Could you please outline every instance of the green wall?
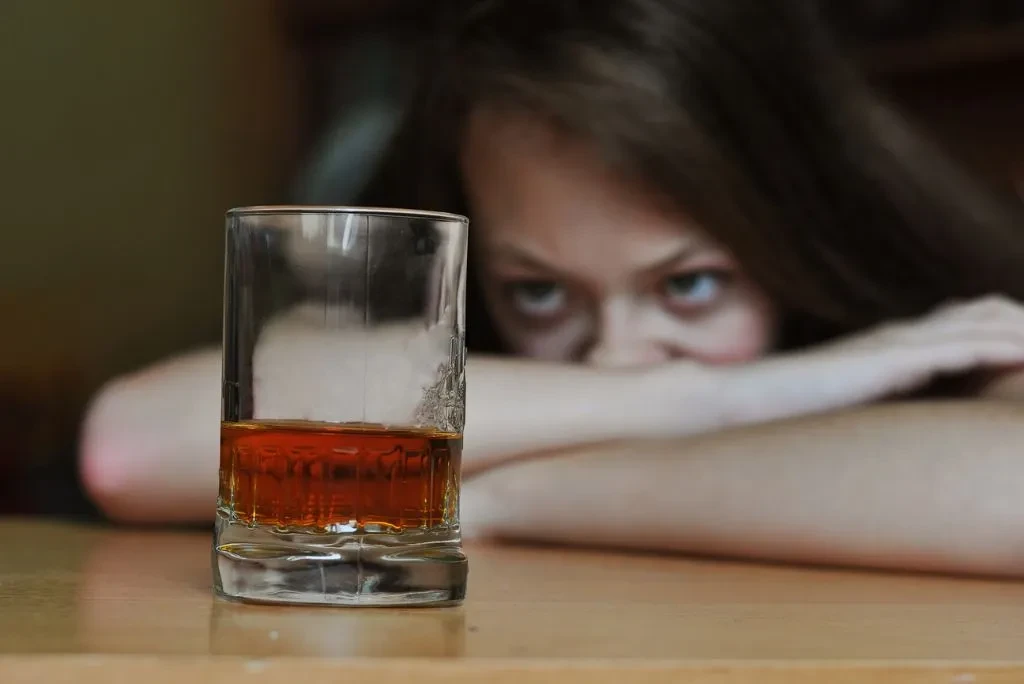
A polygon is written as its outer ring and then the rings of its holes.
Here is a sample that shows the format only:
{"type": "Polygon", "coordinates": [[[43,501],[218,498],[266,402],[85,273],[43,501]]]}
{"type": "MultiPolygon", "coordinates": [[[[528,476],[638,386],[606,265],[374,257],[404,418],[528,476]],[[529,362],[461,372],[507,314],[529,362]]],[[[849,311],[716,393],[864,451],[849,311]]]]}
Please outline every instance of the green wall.
{"type": "Polygon", "coordinates": [[[281,201],[292,167],[298,101],[294,85],[295,64],[270,3],[257,0],[1,0],[0,11],[0,235],[0,377],[45,375],[59,369],[79,374],[88,386],[166,354],[219,339],[223,211],[232,205],[281,201]]]}

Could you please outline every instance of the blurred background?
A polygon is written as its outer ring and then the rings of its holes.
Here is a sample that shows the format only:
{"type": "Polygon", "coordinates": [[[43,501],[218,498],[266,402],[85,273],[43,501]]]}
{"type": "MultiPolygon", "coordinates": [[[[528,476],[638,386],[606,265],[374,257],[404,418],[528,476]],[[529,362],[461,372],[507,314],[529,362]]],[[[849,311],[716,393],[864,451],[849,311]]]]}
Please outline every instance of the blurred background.
{"type": "MultiPolygon", "coordinates": [[[[0,190],[4,198],[0,234],[0,512],[94,515],[78,488],[74,467],[79,420],[90,395],[107,380],[173,353],[220,340],[223,212],[231,206],[288,202],[342,203],[355,201],[394,129],[410,85],[408,61],[429,0],[110,0],[3,0],[0,4],[0,81],[4,85],[0,118],[0,190]]],[[[1024,190],[1024,0],[821,0],[825,14],[877,86],[956,156],[995,185],[1024,190]]]]}

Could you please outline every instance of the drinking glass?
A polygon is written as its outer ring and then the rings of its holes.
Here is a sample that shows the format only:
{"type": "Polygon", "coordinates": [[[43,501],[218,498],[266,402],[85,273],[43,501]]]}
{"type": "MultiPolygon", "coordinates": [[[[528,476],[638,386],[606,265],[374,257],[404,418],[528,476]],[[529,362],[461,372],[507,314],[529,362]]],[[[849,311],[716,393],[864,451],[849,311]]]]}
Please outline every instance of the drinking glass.
{"type": "Polygon", "coordinates": [[[460,469],[465,407],[465,293],[468,220],[458,215],[404,210],[332,207],[248,207],[227,212],[220,475],[213,554],[214,589],[223,597],[260,602],[353,605],[444,605],[459,603],[465,596],[467,567],[459,536],[460,469]]]}

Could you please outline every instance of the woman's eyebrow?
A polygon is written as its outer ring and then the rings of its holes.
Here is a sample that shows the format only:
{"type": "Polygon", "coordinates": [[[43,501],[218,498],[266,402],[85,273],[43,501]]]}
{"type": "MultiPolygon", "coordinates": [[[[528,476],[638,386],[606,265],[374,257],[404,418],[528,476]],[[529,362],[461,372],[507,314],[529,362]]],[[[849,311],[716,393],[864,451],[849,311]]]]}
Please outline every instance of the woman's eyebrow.
{"type": "Polygon", "coordinates": [[[541,256],[529,248],[508,243],[500,243],[495,245],[490,255],[491,258],[499,258],[527,268],[554,273],[561,273],[560,269],[549,263],[541,256]]]}
{"type": "Polygon", "coordinates": [[[692,243],[688,243],[677,249],[668,256],[662,257],[648,265],[641,267],[641,271],[646,275],[663,271],[668,269],[677,263],[691,258],[701,251],[701,246],[692,243]]]}

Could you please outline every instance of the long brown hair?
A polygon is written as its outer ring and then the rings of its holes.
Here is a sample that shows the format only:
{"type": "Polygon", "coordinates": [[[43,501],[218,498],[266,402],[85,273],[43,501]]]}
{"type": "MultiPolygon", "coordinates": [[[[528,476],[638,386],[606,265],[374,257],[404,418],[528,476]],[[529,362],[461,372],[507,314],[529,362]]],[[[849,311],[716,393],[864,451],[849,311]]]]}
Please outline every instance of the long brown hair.
{"type": "MultiPolygon", "coordinates": [[[[434,4],[443,16],[425,61],[422,85],[390,184],[415,176],[404,203],[445,210],[464,211],[454,162],[466,111],[480,102],[545,116],[568,134],[587,140],[626,178],[645,184],[726,246],[785,314],[784,345],[803,346],[888,320],[918,315],[942,302],[999,292],[1024,301],[1024,224],[1017,207],[999,201],[920,136],[872,93],[825,32],[810,3],[799,0],[451,0],[434,4]]],[[[487,347],[495,342],[477,301],[478,320],[470,319],[470,341],[487,347]]]]}

